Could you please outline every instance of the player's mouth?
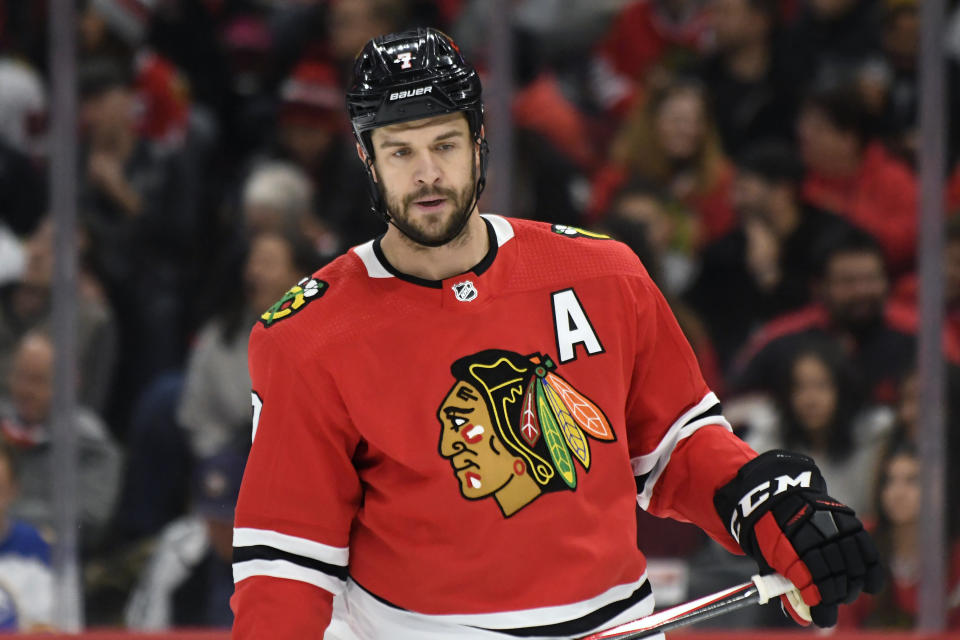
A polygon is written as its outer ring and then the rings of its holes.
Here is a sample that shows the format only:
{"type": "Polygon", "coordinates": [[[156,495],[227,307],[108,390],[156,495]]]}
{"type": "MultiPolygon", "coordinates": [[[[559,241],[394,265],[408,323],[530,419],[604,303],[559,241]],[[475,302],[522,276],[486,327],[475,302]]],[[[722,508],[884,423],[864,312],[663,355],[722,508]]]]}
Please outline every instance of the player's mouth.
{"type": "Polygon", "coordinates": [[[417,200],[413,203],[422,210],[430,212],[437,211],[447,202],[446,198],[441,197],[439,198],[430,198],[417,200]]]}

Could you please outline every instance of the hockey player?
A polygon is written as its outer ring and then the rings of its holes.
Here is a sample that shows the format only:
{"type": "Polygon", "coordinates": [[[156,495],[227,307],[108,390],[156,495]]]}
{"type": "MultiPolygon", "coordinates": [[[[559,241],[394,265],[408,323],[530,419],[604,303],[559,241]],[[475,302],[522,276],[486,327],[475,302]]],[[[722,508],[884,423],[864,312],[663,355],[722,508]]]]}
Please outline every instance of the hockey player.
{"type": "Polygon", "coordinates": [[[487,175],[480,81],[452,41],[438,30],[420,29],[373,39],[359,54],[347,103],[377,213],[390,223],[384,236],[359,246],[302,281],[262,316],[250,339],[250,368],[253,385],[253,443],[236,512],[234,540],[234,638],[438,639],[573,638],[648,614],[654,607],[644,556],[636,547],[635,503],[655,514],[695,523],[732,552],[747,552],[766,571],[778,571],[794,581],[820,627],[835,624],[838,604],[880,587],[876,549],[852,511],[830,496],[812,459],[781,451],[758,455],[733,435],[667,305],[634,254],[624,244],[577,229],[478,213],[477,203],[487,175]]]}

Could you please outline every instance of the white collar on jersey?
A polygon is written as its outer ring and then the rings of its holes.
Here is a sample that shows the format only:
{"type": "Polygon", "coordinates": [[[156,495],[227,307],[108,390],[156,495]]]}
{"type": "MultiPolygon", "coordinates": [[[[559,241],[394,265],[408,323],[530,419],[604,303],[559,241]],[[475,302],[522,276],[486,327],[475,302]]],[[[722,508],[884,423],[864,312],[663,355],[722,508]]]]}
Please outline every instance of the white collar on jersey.
{"type": "MultiPolygon", "coordinates": [[[[362,261],[370,278],[388,278],[395,277],[380,261],[377,257],[374,250],[374,239],[351,249],[362,261]]],[[[498,247],[502,247],[505,243],[514,237],[514,231],[512,226],[506,218],[493,214],[480,214],[483,218],[489,222],[495,232],[498,247]]]]}

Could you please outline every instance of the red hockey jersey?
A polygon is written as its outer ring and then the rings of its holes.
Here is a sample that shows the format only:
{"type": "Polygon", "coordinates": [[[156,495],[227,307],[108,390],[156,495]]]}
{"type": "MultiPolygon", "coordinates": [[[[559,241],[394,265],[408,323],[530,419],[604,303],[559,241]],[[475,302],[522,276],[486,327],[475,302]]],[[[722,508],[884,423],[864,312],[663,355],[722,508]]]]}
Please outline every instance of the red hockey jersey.
{"type": "Polygon", "coordinates": [[[426,281],[399,273],[387,262],[376,240],[357,247],[297,285],[262,316],[250,339],[250,367],[254,393],[254,439],[236,512],[234,638],[411,638],[574,637],[650,613],[654,607],[643,556],[636,546],[635,501],[654,514],[694,522],[731,550],[738,549],[714,510],[712,494],[756,454],[733,435],[666,303],[635,256],[624,244],[574,228],[484,215],[491,243],[487,257],[470,272],[441,281],[426,281]]]}

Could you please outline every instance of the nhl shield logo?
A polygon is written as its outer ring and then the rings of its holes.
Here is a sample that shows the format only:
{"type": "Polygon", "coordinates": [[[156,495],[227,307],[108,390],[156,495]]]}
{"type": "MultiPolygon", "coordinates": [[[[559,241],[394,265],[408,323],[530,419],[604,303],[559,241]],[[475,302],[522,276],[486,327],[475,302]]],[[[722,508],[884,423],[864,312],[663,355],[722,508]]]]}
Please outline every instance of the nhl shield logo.
{"type": "Polygon", "coordinates": [[[468,302],[477,298],[478,292],[471,280],[467,280],[453,285],[452,289],[457,300],[463,302],[468,302]]]}

